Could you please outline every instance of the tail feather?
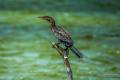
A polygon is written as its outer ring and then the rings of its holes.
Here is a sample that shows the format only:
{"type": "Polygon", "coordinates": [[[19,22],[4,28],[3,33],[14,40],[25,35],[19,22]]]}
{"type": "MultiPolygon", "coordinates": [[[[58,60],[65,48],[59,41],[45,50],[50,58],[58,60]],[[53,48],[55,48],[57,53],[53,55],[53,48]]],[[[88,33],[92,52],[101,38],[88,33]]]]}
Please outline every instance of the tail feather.
{"type": "Polygon", "coordinates": [[[83,54],[78,51],[78,49],[73,46],[69,48],[71,49],[71,50],[78,58],[82,58],[83,56],[83,54]]]}

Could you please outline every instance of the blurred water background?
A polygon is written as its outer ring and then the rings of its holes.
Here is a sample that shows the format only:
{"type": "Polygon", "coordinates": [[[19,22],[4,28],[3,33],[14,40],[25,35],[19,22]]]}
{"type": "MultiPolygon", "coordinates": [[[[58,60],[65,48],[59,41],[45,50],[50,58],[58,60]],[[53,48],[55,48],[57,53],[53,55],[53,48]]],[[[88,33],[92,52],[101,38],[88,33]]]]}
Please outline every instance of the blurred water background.
{"type": "Polygon", "coordinates": [[[72,34],[72,38],[74,39],[76,47],[84,54],[85,58],[81,59],[75,58],[77,57],[70,53],[69,58],[73,71],[74,76],[74,80],[120,80],[120,0],[0,0],[0,80],[66,80],[66,71],[63,64],[63,61],[57,52],[57,51],[52,48],[50,42],[55,40],[53,35],[47,23],[37,18],[39,16],[48,15],[54,17],[58,25],[62,25],[72,34]]]}

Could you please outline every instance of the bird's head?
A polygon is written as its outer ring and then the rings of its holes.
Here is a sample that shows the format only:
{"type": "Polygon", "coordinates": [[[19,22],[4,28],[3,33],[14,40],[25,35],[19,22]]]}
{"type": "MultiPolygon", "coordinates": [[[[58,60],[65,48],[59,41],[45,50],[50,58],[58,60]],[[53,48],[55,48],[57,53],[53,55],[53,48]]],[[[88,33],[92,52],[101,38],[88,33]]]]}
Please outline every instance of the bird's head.
{"type": "Polygon", "coordinates": [[[37,18],[40,18],[49,22],[52,23],[54,22],[54,19],[52,17],[48,16],[44,16],[40,17],[37,18]]]}

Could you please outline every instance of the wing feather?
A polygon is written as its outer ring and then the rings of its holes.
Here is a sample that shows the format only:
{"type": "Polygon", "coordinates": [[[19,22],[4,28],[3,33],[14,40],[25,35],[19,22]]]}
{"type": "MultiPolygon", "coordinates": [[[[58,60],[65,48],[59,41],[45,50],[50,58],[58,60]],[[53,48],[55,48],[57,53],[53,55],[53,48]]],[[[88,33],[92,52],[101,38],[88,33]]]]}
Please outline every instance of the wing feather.
{"type": "Polygon", "coordinates": [[[61,27],[57,27],[56,29],[52,29],[52,30],[55,34],[55,36],[59,39],[63,41],[70,42],[72,41],[70,33],[61,27]]]}

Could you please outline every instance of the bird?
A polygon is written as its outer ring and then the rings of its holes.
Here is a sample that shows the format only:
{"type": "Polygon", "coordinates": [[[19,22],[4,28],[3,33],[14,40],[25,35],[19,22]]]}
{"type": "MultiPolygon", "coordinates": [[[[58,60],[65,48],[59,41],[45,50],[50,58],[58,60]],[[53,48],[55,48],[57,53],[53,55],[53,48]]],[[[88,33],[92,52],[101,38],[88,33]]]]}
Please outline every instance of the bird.
{"type": "Polygon", "coordinates": [[[65,47],[65,51],[68,51],[70,49],[78,58],[82,58],[83,56],[84,55],[80,52],[79,51],[74,45],[74,43],[70,34],[70,33],[61,26],[56,25],[56,23],[53,17],[49,16],[40,16],[37,18],[40,18],[46,21],[50,24],[50,28],[54,34],[55,36],[58,40],[57,44],[60,45],[58,44],[63,44],[65,47]]]}

